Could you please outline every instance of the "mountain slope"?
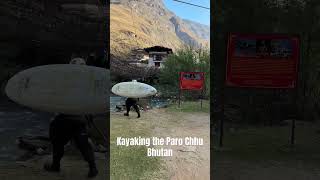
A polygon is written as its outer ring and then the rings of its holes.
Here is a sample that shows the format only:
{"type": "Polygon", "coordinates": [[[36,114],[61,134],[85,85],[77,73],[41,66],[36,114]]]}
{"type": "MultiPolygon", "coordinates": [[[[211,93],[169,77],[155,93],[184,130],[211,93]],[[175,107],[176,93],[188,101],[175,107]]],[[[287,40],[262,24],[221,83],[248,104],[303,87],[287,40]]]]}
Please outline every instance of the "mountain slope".
{"type": "Polygon", "coordinates": [[[132,48],[145,48],[145,47],[158,45],[168,47],[176,50],[184,44],[187,43],[195,45],[206,44],[206,40],[198,36],[195,31],[190,28],[187,23],[178,17],[173,13],[167,9],[161,0],[142,0],[132,1],[124,0],[118,5],[111,5],[110,17],[111,39],[111,53],[115,55],[121,55],[128,54],[132,48]]]}
{"type": "Polygon", "coordinates": [[[202,24],[192,21],[185,19],[183,19],[183,21],[184,25],[199,37],[205,40],[210,40],[210,27],[207,25],[202,24]]]}

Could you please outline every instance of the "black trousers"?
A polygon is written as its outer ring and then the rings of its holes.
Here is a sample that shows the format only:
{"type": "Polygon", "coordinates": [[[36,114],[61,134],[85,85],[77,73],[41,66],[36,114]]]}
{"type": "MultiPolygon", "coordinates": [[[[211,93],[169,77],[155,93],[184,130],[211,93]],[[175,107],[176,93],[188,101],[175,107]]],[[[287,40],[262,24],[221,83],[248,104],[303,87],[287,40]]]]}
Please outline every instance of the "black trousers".
{"type": "Polygon", "coordinates": [[[131,107],[135,107],[134,108],[137,113],[139,117],[140,115],[140,111],[138,106],[136,100],[129,98],[127,99],[125,104],[126,104],[127,115],[129,115],[129,110],[130,112],[131,107]]]}
{"type": "Polygon", "coordinates": [[[53,148],[53,165],[60,166],[60,162],[64,154],[64,147],[69,141],[73,139],[77,147],[80,151],[85,161],[86,160],[89,164],[90,168],[95,168],[95,164],[94,153],[93,149],[89,143],[88,140],[88,135],[85,122],[84,124],[76,120],[61,119],[57,119],[53,120],[50,125],[50,129],[49,133],[53,148]]]}

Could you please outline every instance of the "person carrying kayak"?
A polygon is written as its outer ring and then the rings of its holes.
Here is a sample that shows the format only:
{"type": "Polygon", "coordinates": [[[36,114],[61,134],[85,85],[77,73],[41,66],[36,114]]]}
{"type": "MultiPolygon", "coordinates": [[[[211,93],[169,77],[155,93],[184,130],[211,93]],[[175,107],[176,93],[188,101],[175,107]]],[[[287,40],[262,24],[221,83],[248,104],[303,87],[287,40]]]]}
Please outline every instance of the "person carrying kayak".
{"type": "MultiPolygon", "coordinates": [[[[60,162],[64,154],[64,147],[69,141],[73,140],[83,156],[84,160],[88,162],[89,168],[88,177],[91,178],[97,176],[98,172],[95,161],[94,152],[93,147],[90,145],[88,133],[87,126],[92,120],[92,115],[79,115],[57,114],[53,119],[50,124],[49,134],[50,140],[52,144],[52,163],[45,163],[44,169],[51,172],[60,172],[60,162]]],[[[86,63],[84,59],[80,58],[75,58],[70,61],[70,65],[71,64],[85,65],[86,63]]]]}
{"type": "Polygon", "coordinates": [[[126,111],[128,112],[124,113],[125,116],[129,116],[129,112],[132,106],[133,106],[135,110],[138,115],[137,118],[140,118],[140,112],[139,108],[137,104],[137,100],[133,98],[127,98],[125,102],[126,107],[126,111]]]}

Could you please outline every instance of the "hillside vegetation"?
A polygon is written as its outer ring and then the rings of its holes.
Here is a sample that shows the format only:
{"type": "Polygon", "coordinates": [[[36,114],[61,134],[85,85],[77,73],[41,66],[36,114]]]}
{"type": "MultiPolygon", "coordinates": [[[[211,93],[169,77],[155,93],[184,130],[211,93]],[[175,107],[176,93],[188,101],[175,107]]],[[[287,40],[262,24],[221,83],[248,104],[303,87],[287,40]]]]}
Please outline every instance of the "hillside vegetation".
{"type": "MultiPolygon", "coordinates": [[[[161,0],[140,0],[132,2],[124,1],[120,4],[112,4],[110,11],[110,32],[111,54],[118,56],[123,56],[129,53],[132,48],[143,48],[158,45],[168,47],[174,50],[179,49],[184,44],[191,44],[197,46],[207,46],[208,41],[203,38],[204,36],[201,37],[195,34],[195,29],[191,30],[190,26],[186,25],[188,22],[181,19],[166,8],[161,0]]],[[[199,32],[198,34],[204,33],[206,32],[199,32]]]]}

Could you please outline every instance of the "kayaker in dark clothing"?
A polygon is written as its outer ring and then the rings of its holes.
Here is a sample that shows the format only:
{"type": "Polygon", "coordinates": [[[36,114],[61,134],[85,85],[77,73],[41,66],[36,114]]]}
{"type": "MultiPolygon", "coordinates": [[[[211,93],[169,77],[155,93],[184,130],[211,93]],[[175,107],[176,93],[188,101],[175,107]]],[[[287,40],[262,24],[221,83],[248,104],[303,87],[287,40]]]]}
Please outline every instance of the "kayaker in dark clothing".
{"type": "MultiPolygon", "coordinates": [[[[56,172],[60,172],[60,162],[64,154],[64,147],[69,141],[74,140],[77,147],[80,151],[83,157],[89,164],[89,168],[88,177],[93,177],[97,176],[98,172],[95,162],[93,147],[89,143],[89,139],[88,135],[87,126],[92,120],[92,115],[76,115],[58,114],[53,120],[50,124],[49,135],[52,145],[52,162],[44,164],[44,169],[48,171],[56,172]]],[[[70,64],[86,65],[86,61],[81,58],[73,58],[70,62],[70,64]]]]}
{"type": "Polygon", "coordinates": [[[132,106],[133,106],[138,115],[137,118],[140,118],[140,112],[139,108],[137,104],[137,100],[133,98],[127,98],[126,102],[125,103],[127,112],[123,115],[128,116],[129,116],[129,112],[132,106]]]}
{"type": "Polygon", "coordinates": [[[80,151],[84,159],[88,162],[89,166],[89,170],[88,177],[95,177],[98,173],[95,162],[94,153],[93,149],[89,143],[88,139],[87,124],[90,120],[91,116],[80,116],[74,115],[58,114],[53,120],[50,124],[49,134],[52,145],[52,164],[45,164],[44,168],[48,171],[59,172],[60,170],[60,162],[64,154],[64,146],[71,140],[73,140],[80,151]]]}

